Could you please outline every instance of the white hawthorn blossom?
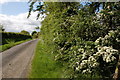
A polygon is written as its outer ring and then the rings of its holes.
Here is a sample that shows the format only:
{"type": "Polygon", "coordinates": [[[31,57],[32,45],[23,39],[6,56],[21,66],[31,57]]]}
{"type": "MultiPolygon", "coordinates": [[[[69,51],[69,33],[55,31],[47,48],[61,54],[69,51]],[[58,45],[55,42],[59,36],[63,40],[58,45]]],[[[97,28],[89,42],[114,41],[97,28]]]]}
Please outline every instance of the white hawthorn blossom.
{"type": "Polygon", "coordinates": [[[81,72],[83,73],[89,73],[93,72],[89,69],[86,69],[81,72]]]}
{"type": "MultiPolygon", "coordinates": [[[[90,73],[95,70],[99,68],[99,65],[103,65],[99,62],[102,61],[104,61],[104,64],[110,63],[110,64],[115,62],[117,58],[115,57],[119,55],[119,51],[116,49],[114,49],[112,45],[108,43],[113,43],[113,41],[120,42],[120,41],[119,37],[115,37],[116,35],[120,35],[119,31],[113,31],[113,30],[109,32],[108,35],[107,34],[104,38],[100,37],[95,41],[95,48],[92,49],[94,50],[90,49],[92,50],[87,50],[84,48],[79,48],[78,51],[79,52],[81,57],[79,58],[81,59],[77,59],[80,61],[76,61],[76,65],[78,66],[75,67],[76,71],[80,71],[85,74],[86,73],[90,73]]],[[[86,44],[85,48],[87,46],[86,44]]]]}
{"type": "Polygon", "coordinates": [[[93,55],[95,56],[99,56],[97,57],[102,56],[103,57],[103,61],[108,62],[106,63],[114,61],[116,59],[114,55],[114,54],[118,55],[118,50],[114,49],[111,47],[103,46],[105,47],[98,47],[98,52],[95,52],[97,53],[93,55]]]}
{"type": "Polygon", "coordinates": [[[83,52],[82,58],[83,60],[80,62],[76,62],[76,63],[78,66],[76,68],[77,71],[82,70],[82,72],[83,73],[91,73],[91,71],[89,71],[89,69],[98,67],[99,65],[100,64],[96,61],[100,58],[99,57],[103,56],[102,57],[103,61],[105,61],[107,63],[111,62],[117,59],[116,58],[114,55],[118,55],[118,50],[114,49],[111,47],[104,46],[102,47],[98,47],[97,51],[98,50],[99,51],[92,55],[94,56],[91,56],[91,54],[88,58],[86,57],[88,59],[83,58],[84,57],[87,55],[84,53],[83,52]],[[81,69],[85,69],[83,70],[81,69]]]}

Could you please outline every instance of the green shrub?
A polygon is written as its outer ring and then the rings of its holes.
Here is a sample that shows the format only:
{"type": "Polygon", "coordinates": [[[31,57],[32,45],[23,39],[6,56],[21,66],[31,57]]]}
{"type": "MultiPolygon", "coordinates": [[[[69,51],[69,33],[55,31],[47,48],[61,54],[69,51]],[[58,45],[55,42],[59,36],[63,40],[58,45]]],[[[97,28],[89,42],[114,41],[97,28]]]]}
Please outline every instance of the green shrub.
{"type": "MultiPolygon", "coordinates": [[[[49,12],[45,14],[47,15],[42,23],[41,30],[41,35],[43,39],[43,42],[47,44],[48,46],[50,45],[54,45],[53,49],[54,50],[49,53],[58,53],[55,57],[56,60],[60,61],[64,64],[66,64],[68,68],[66,70],[67,72],[70,68],[71,70],[70,74],[69,72],[69,77],[72,78],[76,78],[80,77],[84,78],[84,77],[88,78],[93,76],[100,77],[109,77],[109,79],[114,72],[116,64],[118,60],[117,55],[118,57],[120,45],[119,41],[120,39],[120,33],[119,29],[117,32],[118,27],[120,27],[119,18],[120,10],[119,12],[120,7],[120,3],[87,3],[83,5],[79,3],[72,2],[74,3],[69,2],[65,3],[66,2],[53,3],[55,2],[47,3],[47,2],[43,5],[39,5],[40,8],[36,9],[44,12],[45,10],[49,12]],[[100,6],[103,10],[99,10],[100,6]],[[108,32],[113,29],[113,32],[108,32]],[[102,54],[103,55],[98,55],[98,54],[102,54]],[[99,11],[97,14],[97,10],[99,11]],[[98,44],[95,43],[98,42],[98,44]],[[108,55],[107,57],[105,56],[108,55]]],[[[33,8],[33,6],[31,6],[35,3],[33,1],[30,6],[30,13],[33,8]]]]}
{"type": "Polygon", "coordinates": [[[11,44],[15,42],[15,40],[13,39],[6,39],[5,42],[6,40],[7,44],[11,44]]]}
{"type": "Polygon", "coordinates": [[[0,35],[2,35],[2,45],[9,43],[12,41],[12,42],[17,42],[17,41],[26,40],[26,39],[31,39],[32,37],[30,35],[24,35],[19,33],[14,33],[14,32],[0,32],[0,35]],[[9,42],[9,41],[11,41],[9,42]]]}
{"type": "Polygon", "coordinates": [[[9,42],[9,44],[0,45],[0,52],[4,51],[14,46],[22,43],[28,41],[32,39],[28,39],[26,40],[15,42],[9,42]]]}

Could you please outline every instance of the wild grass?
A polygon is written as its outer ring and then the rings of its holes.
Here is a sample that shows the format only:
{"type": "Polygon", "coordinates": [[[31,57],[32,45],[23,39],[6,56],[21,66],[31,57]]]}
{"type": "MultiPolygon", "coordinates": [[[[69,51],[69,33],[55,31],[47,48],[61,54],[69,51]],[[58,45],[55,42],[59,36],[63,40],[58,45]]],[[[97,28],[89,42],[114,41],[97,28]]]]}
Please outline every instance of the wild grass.
{"type": "Polygon", "coordinates": [[[15,42],[14,40],[10,39],[8,40],[6,40],[8,44],[0,45],[0,52],[2,52],[14,46],[28,41],[32,39],[22,40],[24,41],[15,42]]]}
{"type": "Polygon", "coordinates": [[[37,45],[34,57],[32,62],[32,66],[31,71],[29,75],[29,78],[63,78],[64,72],[63,74],[64,69],[61,63],[58,62],[54,60],[54,56],[56,55],[51,53],[52,49],[52,46],[51,48],[52,44],[51,46],[49,46],[42,42],[42,40],[40,40],[37,45]]]}
{"type": "Polygon", "coordinates": [[[15,43],[15,40],[13,39],[6,39],[5,42],[6,40],[7,44],[11,44],[15,43]]]}
{"type": "MultiPolygon", "coordinates": [[[[51,45],[47,46],[49,45],[45,43],[41,40],[39,40],[38,44],[37,44],[35,53],[34,57],[32,61],[31,69],[28,77],[32,80],[32,79],[36,78],[43,79],[50,78],[52,80],[56,79],[56,80],[60,78],[64,78],[69,79],[71,78],[70,75],[74,75],[72,71],[72,70],[67,68],[67,65],[62,65],[64,64],[54,60],[54,58],[55,54],[52,54],[51,51],[53,51],[53,46],[51,45]]],[[[88,80],[97,79],[100,77],[96,76],[91,77],[91,75],[85,75],[81,73],[82,74],[78,74],[80,77],[73,79],[76,80],[88,80]]]]}

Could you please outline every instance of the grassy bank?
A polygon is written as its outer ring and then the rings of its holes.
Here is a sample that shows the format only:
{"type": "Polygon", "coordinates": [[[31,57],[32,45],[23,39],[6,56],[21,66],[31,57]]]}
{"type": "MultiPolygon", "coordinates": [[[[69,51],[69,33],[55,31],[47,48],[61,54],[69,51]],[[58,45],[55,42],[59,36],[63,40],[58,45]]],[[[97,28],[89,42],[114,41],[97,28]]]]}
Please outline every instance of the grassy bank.
{"type": "Polygon", "coordinates": [[[0,48],[0,52],[4,51],[14,46],[28,41],[32,39],[28,39],[26,40],[25,40],[17,42],[10,42],[9,44],[1,45],[0,48]]]}
{"type": "Polygon", "coordinates": [[[48,46],[41,42],[41,40],[40,40],[37,45],[37,48],[36,49],[34,58],[32,62],[32,66],[31,71],[29,77],[30,78],[62,78],[64,74],[63,71],[64,69],[61,64],[55,61],[54,58],[54,54],[52,54],[50,53],[52,49],[51,46],[48,46]]]}

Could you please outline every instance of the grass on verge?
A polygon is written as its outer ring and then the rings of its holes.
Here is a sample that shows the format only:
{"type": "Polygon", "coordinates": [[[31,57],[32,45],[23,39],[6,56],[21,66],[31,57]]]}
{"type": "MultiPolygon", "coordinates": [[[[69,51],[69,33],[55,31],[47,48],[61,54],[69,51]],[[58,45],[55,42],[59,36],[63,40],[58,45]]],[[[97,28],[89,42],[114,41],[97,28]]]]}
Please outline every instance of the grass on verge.
{"type": "Polygon", "coordinates": [[[28,41],[32,39],[28,39],[26,40],[25,40],[17,42],[11,42],[8,44],[0,45],[0,52],[4,51],[14,46],[28,41]]]}
{"type": "Polygon", "coordinates": [[[54,58],[55,54],[52,54],[50,53],[52,49],[52,47],[47,45],[46,44],[41,42],[41,41],[40,39],[37,45],[33,61],[32,62],[32,66],[30,74],[29,73],[29,78],[63,78],[64,73],[63,72],[63,68],[61,64],[54,60],[54,58]]]}

